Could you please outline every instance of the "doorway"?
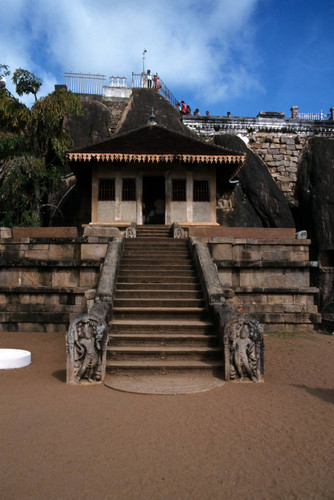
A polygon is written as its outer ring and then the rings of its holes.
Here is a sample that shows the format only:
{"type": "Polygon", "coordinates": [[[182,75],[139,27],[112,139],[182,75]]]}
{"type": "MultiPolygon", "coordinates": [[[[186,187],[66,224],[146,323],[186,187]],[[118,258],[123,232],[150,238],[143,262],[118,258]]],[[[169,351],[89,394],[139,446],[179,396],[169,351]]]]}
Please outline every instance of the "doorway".
{"type": "Polygon", "coordinates": [[[143,206],[143,224],[165,224],[165,176],[144,176],[143,179],[143,200],[142,198],[143,206]]]}

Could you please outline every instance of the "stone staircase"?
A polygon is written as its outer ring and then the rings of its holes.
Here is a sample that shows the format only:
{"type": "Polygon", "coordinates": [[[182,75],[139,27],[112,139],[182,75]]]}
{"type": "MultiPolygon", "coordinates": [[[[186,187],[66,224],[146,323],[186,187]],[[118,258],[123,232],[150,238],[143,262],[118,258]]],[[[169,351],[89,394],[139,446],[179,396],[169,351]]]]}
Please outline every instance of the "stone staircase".
{"type": "Polygon", "coordinates": [[[222,364],[222,356],[214,326],[209,319],[198,276],[188,246],[188,240],[173,239],[169,235],[170,227],[156,225],[137,227],[137,238],[125,240],[116,286],[113,309],[113,318],[110,325],[110,337],[107,353],[107,373],[124,375],[129,374],[138,375],[157,374],[204,373],[220,371],[222,364]]]}

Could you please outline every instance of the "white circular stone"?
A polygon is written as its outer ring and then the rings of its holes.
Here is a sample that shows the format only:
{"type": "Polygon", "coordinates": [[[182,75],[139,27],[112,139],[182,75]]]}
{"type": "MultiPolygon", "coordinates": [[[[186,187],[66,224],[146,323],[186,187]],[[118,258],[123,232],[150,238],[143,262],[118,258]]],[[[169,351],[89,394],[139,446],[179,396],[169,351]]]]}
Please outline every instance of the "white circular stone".
{"type": "Polygon", "coordinates": [[[17,349],[0,349],[0,369],[12,369],[24,367],[31,363],[31,354],[29,351],[17,349]]]}

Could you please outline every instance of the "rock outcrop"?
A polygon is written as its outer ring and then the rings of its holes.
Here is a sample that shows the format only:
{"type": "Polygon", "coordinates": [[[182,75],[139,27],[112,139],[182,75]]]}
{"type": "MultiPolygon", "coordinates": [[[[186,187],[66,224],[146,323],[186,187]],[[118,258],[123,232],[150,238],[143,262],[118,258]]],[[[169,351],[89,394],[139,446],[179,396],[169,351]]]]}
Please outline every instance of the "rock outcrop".
{"type": "MultiPolygon", "coordinates": [[[[247,158],[244,165],[237,175],[236,179],[239,180],[241,191],[235,193],[236,200],[242,201],[241,206],[240,203],[236,203],[235,215],[230,214],[230,221],[231,225],[239,226],[268,227],[295,227],[295,222],[287,201],[284,195],[276,184],[262,159],[248,148],[244,142],[237,136],[229,134],[224,134],[215,136],[214,141],[216,144],[234,151],[247,154],[247,158]]],[[[219,178],[218,180],[218,191],[219,189],[219,178]]]]}
{"type": "Polygon", "coordinates": [[[333,331],[334,323],[334,194],[333,190],[334,180],[334,138],[313,137],[309,140],[304,150],[299,169],[295,195],[299,205],[298,213],[299,217],[299,229],[306,229],[312,241],[311,248],[311,258],[320,264],[313,270],[313,283],[320,289],[319,306],[323,316],[323,327],[333,331]]]}
{"type": "Polygon", "coordinates": [[[72,138],[74,144],[74,148],[82,147],[97,143],[107,139],[111,136],[110,124],[111,120],[111,113],[108,107],[102,103],[96,100],[82,100],[82,114],[79,116],[74,116],[66,119],[64,126],[66,130],[72,138]]]}
{"type": "Polygon", "coordinates": [[[300,229],[306,229],[312,239],[312,244],[313,254],[315,258],[319,258],[319,253],[330,250],[334,250],[334,193],[333,189],[334,183],[334,138],[313,137],[309,140],[304,150],[299,168],[295,195],[299,203],[299,221],[300,229]]]}

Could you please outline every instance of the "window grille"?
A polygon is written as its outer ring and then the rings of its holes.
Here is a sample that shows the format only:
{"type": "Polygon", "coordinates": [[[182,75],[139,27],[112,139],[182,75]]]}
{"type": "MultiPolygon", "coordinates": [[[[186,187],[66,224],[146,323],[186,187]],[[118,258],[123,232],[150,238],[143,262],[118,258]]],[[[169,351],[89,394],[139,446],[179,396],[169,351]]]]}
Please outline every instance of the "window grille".
{"type": "Polygon", "coordinates": [[[111,178],[113,179],[99,179],[99,187],[98,200],[101,201],[115,201],[115,179],[111,178]]]}
{"type": "Polygon", "coordinates": [[[186,201],[186,179],[173,179],[172,182],[172,201],[186,201]]]}
{"type": "Polygon", "coordinates": [[[136,201],[136,179],[134,178],[124,178],[122,184],[122,201],[136,201]]]}
{"type": "Polygon", "coordinates": [[[209,187],[209,181],[207,180],[194,180],[193,189],[193,201],[196,202],[209,202],[210,200],[209,187]]]}

